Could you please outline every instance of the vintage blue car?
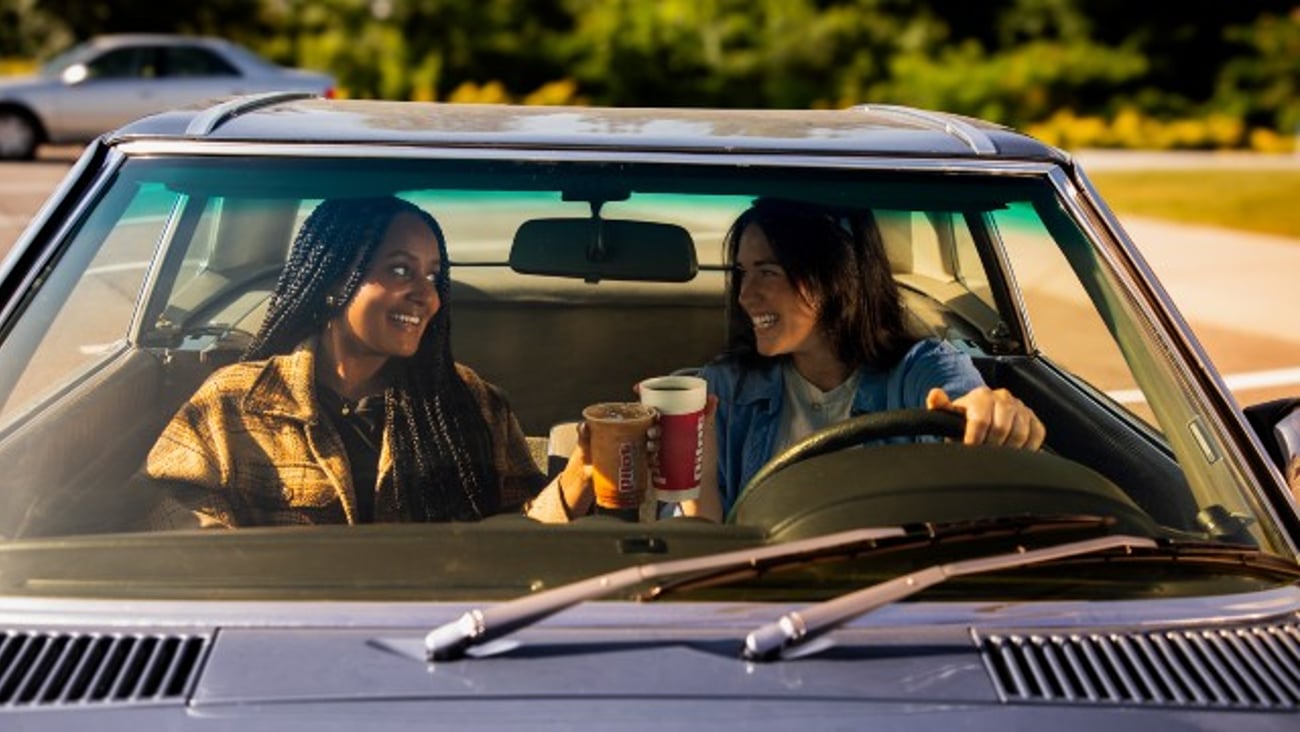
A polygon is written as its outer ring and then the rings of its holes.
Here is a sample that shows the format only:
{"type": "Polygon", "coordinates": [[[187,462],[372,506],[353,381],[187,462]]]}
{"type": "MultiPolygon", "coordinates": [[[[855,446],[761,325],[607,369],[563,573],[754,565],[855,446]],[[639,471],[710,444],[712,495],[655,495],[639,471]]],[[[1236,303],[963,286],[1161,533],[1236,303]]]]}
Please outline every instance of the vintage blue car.
{"type": "Polygon", "coordinates": [[[1256,433],[1121,227],[1070,156],[999,125],[923,110],[873,105],[833,111],[554,108],[347,101],[276,92],[148,117],[93,142],[17,243],[0,276],[0,729],[543,729],[1295,729],[1300,722],[1300,521],[1272,432],[1256,433]],[[540,472],[565,466],[564,438],[588,403],[635,400],[632,386],[648,376],[700,370],[728,346],[728,266],[721,244],[733,220],[759,197],[805,202],[871,222],[886,251],[910,331],[969,357],[988,386],[1012,391],[1047,427],[1043,450],[971,447],[940,439],[959,428],[924,411],[866,412],[795,444],[750,480],[721,523],[656,510],[639,522],[595,514],[552,525],[509,512],[476,522],[332,521],[308,504],[318,494],[282,472],[265,499],[307,518],[301,525],[157,529],[158,500],[140,480],[160,434],[212,373],[240,361],[260,330],[295,235],[322,200],[396,195],[438,218],[450,257],[453,354],[506,396],[540,472]]]}

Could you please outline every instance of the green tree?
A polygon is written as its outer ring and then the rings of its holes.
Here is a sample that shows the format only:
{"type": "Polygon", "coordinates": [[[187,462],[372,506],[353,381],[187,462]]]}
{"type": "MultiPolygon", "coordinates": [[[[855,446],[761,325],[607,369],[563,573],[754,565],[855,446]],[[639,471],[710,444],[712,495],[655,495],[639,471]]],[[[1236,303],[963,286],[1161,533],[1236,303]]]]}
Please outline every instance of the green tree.
{"type": "Polygon", "coordinates": [[[113,2],[77,0],[35,0],[33,8],[49,18],[56,19],[76,40],[84,40],[96,34],[138,32],[172,32],[236,36],[257,16],[262,0],[204,0],[200,2],[156,2],[152,0],[117,0],[113,2]]]}
{"type": "Polygon", "coordinates": [[[1249,123],[1270,125],[1283,132],[1300,134],[1300,7],[1283,16],[1266,14],[1251,24],[1230,28],[1226,34],[1229,39],[1239,42],[1251,49],[1250,53],[1228,59],[1217,79],[1216,102],[1229,111],[1244,117],[1249,123]]]}
{"type": "Polygon", "coordinates": [[[341,87],[351,96],[402,99],[442,99],[461,83],[498,81],[522,94],[561,77],[548,51],[555,33],[571,21],[553,2],[522,0],[263,0],[262,25],[278,31],[255,48],[279,62],[329,70],[339,79],[341,87]]]}
{"type": "Polygon", "coordinates": [[[882,0],[831,3],[808,0],[664,0],[652,4],[630,0],[571,0],[565,5],[577,20],[573,33],[560,48],[574,76],[598,102],[617,104],[635,104],[788,107],[834,104],[862,87],[861,79],[883,73],[890,45],[901,24],[885,10],[899,3],[882,0]]]}
{"type": "Polygon", "coordinates": [[[0,0],[0,59],[43,59],[70,45],[73,38],[63,25],[50,18],[38,9],[36,0],[0,0]]]}
{"type": "Polygon", "coordinates": [[[1248,3],[1184,0],[1176,5],[1115,0],[699,0],[209,0],[187,4],[158,4],[149,0],[0,0],[0,55],[44,56],[73,40],[107,32],[148,30],[222,35],[243,43],[278,62],[330,71],[350,96],[402,99],[584,100],[613,105],[796,107],[897,103],[962,112],[1021,126],[1053,118],[1127,120],[1124,128],[1141,130],[1148,121],[1178,123],[1212,114],[1290,129],[1299,124],[1300,8],[1296,0],[1253,0],[1248,3]]]}

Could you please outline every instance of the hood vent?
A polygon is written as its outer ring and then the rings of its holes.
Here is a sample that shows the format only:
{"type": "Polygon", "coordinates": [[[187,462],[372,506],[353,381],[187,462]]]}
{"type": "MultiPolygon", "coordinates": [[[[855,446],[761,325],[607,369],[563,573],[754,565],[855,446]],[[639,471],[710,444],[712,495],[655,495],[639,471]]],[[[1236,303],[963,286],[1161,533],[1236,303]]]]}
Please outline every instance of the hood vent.
{"type": "Polygon", "coordinates": [[[975,636],[1000,697],[1006,702],[1036,702],[1274,710],[1293,710],[1300,706],[1300,626],[1293,622],[1243,627],[1112,634],[1018,634],[975,636]]]}
{"type": "Polygon", "coordinates": [[[208,637],[186,635],[46,633],[11,631],[0,635],[0,708],[82,705],[121,705],[183,701],[190,690],[194,676],[208,644],[208,637]]]}

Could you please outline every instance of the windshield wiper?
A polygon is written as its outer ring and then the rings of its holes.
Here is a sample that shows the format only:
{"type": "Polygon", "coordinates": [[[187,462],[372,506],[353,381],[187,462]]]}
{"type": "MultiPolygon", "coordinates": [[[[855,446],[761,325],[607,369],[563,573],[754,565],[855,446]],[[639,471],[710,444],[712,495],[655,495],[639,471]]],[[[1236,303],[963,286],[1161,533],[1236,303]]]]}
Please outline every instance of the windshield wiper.
{"type": "MultiPolygon", "coordinates": [[[[939,524],[929,523],[906,526],[906,533],[897,537],[892,537],[879,547],[874,547],[873,555],[886,551],[909,551],[921,547],[933,547],[967,541],[986,541],[993,538],[1019,538],[1037,534],[1104,529],[1116,525],[1114,518],[1083,514],[1016,514],[939,524]]],[[[756,575],[758,571],[748,571],[744,568],[722,567],[713,571],[695,573],[682,579],[656,584],[634,598],[640,601],[651,601],[683,591],[692,591],[725,584],[756,575]]]]}
{"type": "Polygon", "coordinates": [[[809,561],[823,556],[857,552],[875,546],[879,540],[906,535],[903,527],[882,527],[852,530],[789,543],[636,566],[610,572],[484,608],[469,611],[456,620],[438,627],[426,635],[425,644],[428,660],[448,660],[462,657],[468,649],[502,637],[569,607],[654,578],[687,573],[714,571],[722,568],[761,567],[774,562],[809,561]]]}
{"type": "Polygon", "coordinates": [[[1109,535],[1101,537],[1036,549],[1011,552],[933,566],[833,598],[800,611],[791,611],[774,622],[762,626],[747,635],[742,653],[745,659],[753,661],[772,660],[863,614],[905,598],[954,577],[984,573],[1119,549],[1127,551],[1137,548],[1154,549],[1158,545],[1154,539],[1123,535],[1109,535]]]}
{"type": "Polygon", "coordinates": [[[469,649],[496,640],[567,608],[649,580],[689,574],[708,579],[704,584],[716,583],[720,577],[753,576],[776,567],[858,555],[890,546],[925,544],[956,536],[1019,534],[1041,530],[1049,531],[1105,528],[1114,522],[1109,518],[1084,515],[1049,516],[1021,515],[940,525],[928,524],[858,529],[775,545],[629,567],[487,607],[468,611],[458,619],[437,627],[425,636],[426,660],[449,660],[463,657],[469,649]]]}
{"type": "Polygon", "coordinates": [[[1128,553],[1121,557],[1111,558],[1111,564],[1122,565],[1172,563],[1187,567],[1195,567],[1205,570],[1224,569],[1239,573],[1245,570],[1284,578],[1292,582],[1300,580],[1300,565],[1290,559],[1263,551],[1252,545],[1234,544],[1217,541],[1192,541],[1180,539],[1160,539],[1156,550],[1146,550],[1128,553]]]}

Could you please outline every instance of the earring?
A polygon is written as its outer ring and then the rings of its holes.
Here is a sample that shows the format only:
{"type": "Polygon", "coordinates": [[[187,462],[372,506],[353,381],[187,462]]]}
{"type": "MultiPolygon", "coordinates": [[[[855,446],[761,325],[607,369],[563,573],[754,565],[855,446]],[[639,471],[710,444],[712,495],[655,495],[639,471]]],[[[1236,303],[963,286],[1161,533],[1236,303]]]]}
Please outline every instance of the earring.
{"type": "Polygon", "coordinates": [[[333,294],[328,294],[325,298],[325,303],[327,307],[332,309],[338,307],[340,298],[333,294]]]}

